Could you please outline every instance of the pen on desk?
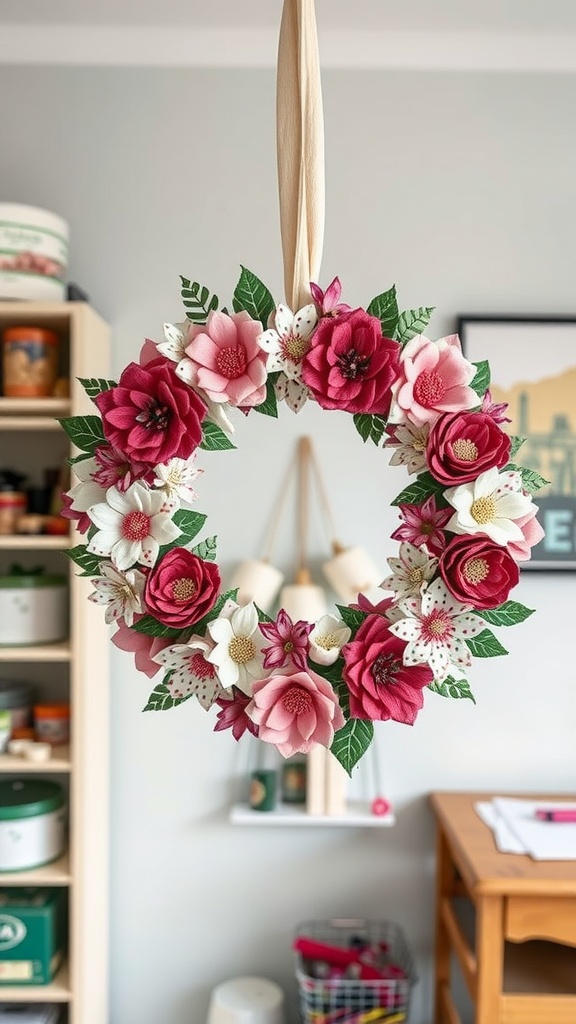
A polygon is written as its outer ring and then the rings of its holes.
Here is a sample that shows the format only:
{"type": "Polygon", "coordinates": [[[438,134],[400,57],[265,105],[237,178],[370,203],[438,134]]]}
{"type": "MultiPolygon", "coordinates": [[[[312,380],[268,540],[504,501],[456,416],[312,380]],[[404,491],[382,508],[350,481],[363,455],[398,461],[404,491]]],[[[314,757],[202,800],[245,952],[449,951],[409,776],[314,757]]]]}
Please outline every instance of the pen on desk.
{"type": "Polygon", "coordinates": [[[535,812],[536,817],[540,820],[548,822],[567,822],[576,823],[576,809],[537,809],[535,812]]]}

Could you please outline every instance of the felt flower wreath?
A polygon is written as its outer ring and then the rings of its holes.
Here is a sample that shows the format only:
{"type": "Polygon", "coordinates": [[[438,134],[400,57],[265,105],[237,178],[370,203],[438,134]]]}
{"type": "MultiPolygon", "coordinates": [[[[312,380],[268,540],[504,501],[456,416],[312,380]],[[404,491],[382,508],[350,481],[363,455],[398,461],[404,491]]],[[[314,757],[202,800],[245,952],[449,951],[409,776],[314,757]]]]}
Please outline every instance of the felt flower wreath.
{"type": "Polygon", "coordinates": [[[533,611],[508,597],[519,578],[519,565],[543,536],[532,495],[546,481],[513,461],[523,439],[505,433],[505,407],[491,404],[489,365],[466,360],[456,334],[434,341],[423,335],[433,309],[399,310],[394,287],[375,298],[364,310],[341,303],[338,277],[324,291],[314,282],[310,286],[311,303],[296,312],[275,303],[266,286],[243,267],[229,313],[206,288],[182,278],[182,293],[188,321],[165,325],[165,339],[144,344],[138,361],[126,366],[117,382],[97,379],[81,380],[99,413],[60,421],[79,453],[72,461],[77,479],[65,498],[65,513],[85,537],[69,554],[95,587],[89,599],[103,606],[117,646],[134,654],[137,669],[150,677],[164,671],[144,710],[166,710],[195,696],[202,707],[216,713],[215,731],[230,729],[237,741],[246,731],[275,746],[283,756],[308,752],[317,744],[328,747],[349,773],[371,744],[376,720],[413,724],[429,690],[445,697],[474,699],[465,674],[474,657],[493,657],[507,653],[489,627],[523,622],[533,611]],[[276,417],[281,401],[297,412],[306,401],[349,412],[361,438],[389,451],[391,465],[402,465],[413,478],[395,500],[401,523],[391,536],[401,543],[382,587],[391,594],[374,607],[365,596],[316,622],[292,621],[282,608],[274,621],[252,603],[239,606],[236,591],[223,592],[216,557],[216,537],[196,540],[207,518],[193,508],[199,483],[198,452],[232,449],[232,409],[276,417]]]}

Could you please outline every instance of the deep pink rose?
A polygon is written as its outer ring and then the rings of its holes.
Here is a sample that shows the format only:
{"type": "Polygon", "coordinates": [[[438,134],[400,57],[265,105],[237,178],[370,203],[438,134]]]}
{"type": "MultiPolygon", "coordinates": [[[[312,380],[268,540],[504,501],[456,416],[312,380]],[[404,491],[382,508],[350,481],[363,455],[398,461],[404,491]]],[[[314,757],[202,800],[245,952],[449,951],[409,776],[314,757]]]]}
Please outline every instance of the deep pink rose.
{"type": "MultiPolygon", "coordinates": [[[[160,671],[161,665],[153,660],[163,649],[174,644],[174,640],[169,638],[156,638],[139,632],[132,628],[128,627],[123,620],[117,620],[117,630],[111,637],[112,642],[118,649],[135,654],[135,668],[150,678],[160,671]]],[[[141,619],[143,615],[134,615],[134,624],[141,619]]]]}
{"type": "Polygon", "coordinates": [[[507,600],[510,590],[519,582],[519,569],[514,559],[506,547],[497,544],[484,535],[463,535],[454,537],[448,544],[441,555],[438,568],[446,586],[455,599],[464,604],[469,604],[478,609],[495,608],[507,600]]]}
{"type": "Polygon", "coordinates": [[[202,420],[206,412],[206,405],[199,396],[176,376],[171,363],[161,357],[141,366],[132,361],[122,373],[117,386],[101,393],[94,399],[102,416],[104,434],[112,446],[125,454],[128,459],[154,466],[176,457],[187,459],[202,441],[202,420]]]}
{"type": "Polygon", "coordinates": [[[383,336],[380,321],[362,309],[355,309],[332,318],[322,318],[311,338],[311,347],[302,360],[302,378],[321,408],[343,410],[357,414],[388,414],[391,400],[391,386],[398,376],[400,364],[400,347],[397,342],[383,336]]]}
{"type": "Polygon", "coordinates": [[[514,521],[521,529],[523,536],[522,540],[515,541],[507,543],[507,549],[512,556],[517,561],[525,561],[530,559],[531,555],[531,549],[543,539],[545,534],[543,528],[537,518],[538,509],[536,505],[530,512],[514,521]]]}
{"type": "Polygon", "coordinates": [[[367,720],[393,720],[406,724],[413,724],[419,711],[423,705],[423,689],[433,681],[433,672],[428,665],[407,666],[403,665],[403,653],[407,644],[393,635],[389,630],[387,620],[380,614],[370,614],[359,627],[354,638],[341,649],[344,662],[343,676],[350,692],[350,717],[367,720]]]}
{"type": "Polygon", "coordinates": [[[246,712],[259,728],[258,735],[261,740],[273,744],[285,758],[297,753],[309,753],[314,746],[321,745],[327,748],[331,746],[335,732],[344,726],[345,720],[334,690],[326,680],[312,670],[273,675],[254,683],[252,700],[246,712]]]}
{"type": "Polygon", "coordinates": [[[147,579],[145,591],[145,604],[152,615],[162,623],[174,628],[184,628],[198,622],[213,606],[217,598],[221,583],[219,568],[215,563],[207,561],[182,547],[175,547],[166,553],[150,572],[147,579]]]}
{"type": "Polygon", "coordinates": [[[474,480],[483,472],[494,467],[501,469],[509,462],[511,440],[488,413],[455,412],[441,415],[431,427],[427,443],[426,456],[429,469],[433,477],[444,485],[453,486],[474,480]]]}

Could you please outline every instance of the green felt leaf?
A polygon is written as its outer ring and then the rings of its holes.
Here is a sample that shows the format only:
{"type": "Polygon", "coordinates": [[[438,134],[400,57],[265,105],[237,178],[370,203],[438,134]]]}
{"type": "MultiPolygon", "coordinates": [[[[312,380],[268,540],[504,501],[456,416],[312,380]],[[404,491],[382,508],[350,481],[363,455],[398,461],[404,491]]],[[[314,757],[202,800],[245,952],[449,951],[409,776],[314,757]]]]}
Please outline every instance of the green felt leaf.
{"type": "Polygon", "coordinates": [[[494,657],[500,656],[508,654],[508,651],[502,646],[498,640],[490,630],[486,629],[481,632],[478,636],[469,638],[465,641],[473,656],[481,658],[494,657]]]}
{"type": "Polygon", "coordinates": [[[517,472],[521,475],[523,488],[529,493],[535,493],[545,486],[551,483],[535,471],[516,464],[510,463],[505,467],[505,471],[510,471],[517,472]]]}
{"type": "Polygon", "coordinates": [[[352,419],[357,430],[364,442],[370,440],[377,446],[378,446],[384,434],[387,423],[386,419],[380,415],[364,414],[354,414],[352,419]]]}
{"type": "Polygon", "coordinates": [[[173,515],[173,521],[180,531],[182,535],[177,541],[175,546],[184,546],[183,539],[188,543],[200,532],[207,518],[205,514],[185,509],[180,509],[173,515]]]}
{"type": "Polygon", "coordinates": [[[117,386],[117,382],[113,380],[109,380],[101,378],[78,378],[79,383],[81,384],[88,396],[92,399],[101,393],[111,389],[117,386]]]}
{"type": "Polygon", "coordinates": [[[252,319],[259,320],[266,330],[269,318],[275,311],[275,301],[267,288],[254,273],[242,266],[240,277],[233,296],[233,307],[235,312],[247,311],[252,319]]]}
{"type": "Polygon", "coordinates": [[[514,457],[525,442],[527,438],[519,436],[512,435],[510,439],[511,440],[510,459],[514,458],[514,457]]]}
{"type": "Polygon", "coordinates": [[[105,443],[101,418],[97,415],[66,417],[58,420],[73,444],[82,451],[92,454],[97,446],[105,443]]]}
{"type": "Polygon", "coordinates": [[[204,450],[211,451],[215,451],[235,449],[235,445],[231,441],[226,433],[216,424],[209,420],[203,420],[203,439],[199,447],[204,450]]]}
{"type": "Polygon", "coordinates": [[[357,630],[367,616],[366,612],[337,604],[336,606],[339,613],[346,626],[349,627],[354,635],[357,630]]]}
{"type": "Polygon", "coordinates": [[[443,697],[455,699],[470,699],[474,704],[476,703],[467,679],[456,680],[449,675],[443,682],[432,682],[427,688],[443,697]]]}
{"type": "Polygon", "coordinates": [[[85,544],[80,544],[67,550],[68,557],[84,571],[77,575],[90,577],[99,575],[99,565],[102,560],[101,557],[88,552],[85,544]]]}
{"type": "Polygon", "coordinates": [[[278,405],[274,385],[279,374],[268,375],[266,386],[266,397],[263,403],[254,407],[254,412],[259,413],[276,418],[278,417],[278,405]]]}
{"type": "Polygon", "coordinates": [[[443,486],[437,481],[427,472],[418,475],[414,481],[410,484],[391,502],[392,506],[407,505],[420,505],[431,496],[435,496],[437,499],[442,497],[443,493],[443,486]]]}
{"type": "Polygon", "coordinates": [[[209,313],[218,309],[218,297],[215,293],[211,295],[208,289],[197,282],[192,282],[181,275],[181,294],[186,313],[187,318],[195,324],[206,324],[209,313]]]}
{"type": "Polygon", "coordinates": [[[192,694],[179,698],[175,698],[170,695],[165,681],[170,678],[170,673],[166,676],[164,681],[156,686],[150,695],[147,703],[142,711],[163,711],[168,710],[190,699],[192,694]]]}
{"type": "Polygon", "coordinates": [[[257,605],[255,605],[258,617],[258,621],[264,623],[272,623],[275,621],[273,617],[270,616],[265,612],[257,605]]]}
{"type": "Polygon", "coordinates": [[[374,298],[367,307],[367,312],[380,320],[382,328],[383,335],[389,338],[394,338],[399,320],[399,312],[397,300],[396,288],[394,284],[390,289],[374,298]]]}
{"type": "Polygon", "coordinates": [[[405,311],[400,314],[394,334],[394,338],[404,345],[414,337],[423,333],[429,322],[432,314],[434,311],[434,307],[421,307],[414,309],[405,311]]]}
{"type": "Polygon", "coordinates": [[[184,642],[183,637],[183,630],[176,628],[167,626],[161,623],[151,615],[147,614],[133,624],[133,629],[137,632],[151,637],[168,638],[180,642],[184,642]]]}
{"type": "Polygon", "coordinates": [[[523,622],[534,613],[534,610],[516,601],[508,601],[494,609],[482,610],[475,613],[490,624],[498,626],[511,626],[523,622]]]}
{"type": "Polygon", "coordinates": [[[213,535],[192,548],[192,553],[205,560],[210,561],[216,561],[217,555],[217,536],[213,535]]]}
{"type": "Polygon", "coordinates": [[[476,367],[476,373],[470,384],[470,386],[480,398],[483,398],[490,385],[491,377],[489,364],[487,360],[476,362],[472,364],[476,367]]]}
{"type": "Polygon", "coordinates": [[[354,767],[369,748],[374,735],[374,727],[371,721],[356,719],[349,719],[343,727],[336,733],[330,750],[350,776],[354,767]]]}

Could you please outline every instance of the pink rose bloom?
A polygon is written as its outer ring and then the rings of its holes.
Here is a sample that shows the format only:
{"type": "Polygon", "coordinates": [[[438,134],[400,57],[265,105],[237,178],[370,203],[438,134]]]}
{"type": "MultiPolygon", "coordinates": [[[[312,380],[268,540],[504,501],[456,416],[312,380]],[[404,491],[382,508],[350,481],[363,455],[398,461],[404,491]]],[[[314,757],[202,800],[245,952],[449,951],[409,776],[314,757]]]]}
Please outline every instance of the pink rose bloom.
{"type": "Polygon", "coordinates": [[[123,452],[128,459],[154,466],[176,457],[187,459],[202,441],[202,421],[206,412],[206,406],[202,399],[177,377],[168,361],[161,357],[141,366],[132,361],[122,372],[117,386],[97,395],[95,402],[102,416],[104,434],[112,446],[123,452]]]}
{"type": "Polygon", "coordinates": [[[458,602],[471,605],[477,610],[495,608],[507,600],[511,589],[519,583],[519,569],[514,559],[506,547],[497,544],[482,534],[474,536],[469,535],[455,536],[448,544],[441,556],[438,568],[446,587],[458,602]]]}
{"type": "Polygon", "coordinates": [[[419,711],[423,705],[423,689],[433,681],[433,672],[428,665],[407,666],[403,665],[403,653],[407,644],[390,633],[386,619],[380,615],[370,615],[366,618],[357,631],[354,639],[342,648],[344,663],[343,676],[350,692],[350,713],[352,718],[376,721],[392,719],[404,724],[413,724],[419,711]]]}
{"type": "Polygon", "coordinates": [[[536,519],[538,510],[535,506],[530,513],[515,520],[516,525],[520,527],[523,535],[523,540],[512,541],[507,544],[507,549],[512,556],[517,561],[525,561],[530,559],[531,555],[531,548],[537,544],[544,538],[545,532],[537,518],[536,519]]]}
{"type": "Polygon", "coordinates": [[[147,577],[145,592],[145,601],[148,611],[163,624],[175,628],[184,628],[193,625],[206,615],[214,605],[218,595],[221,583],[219,568],[215,563],[205,560],[184,548],[176,547],[167,552],[156,564],[147,577]]]}
{"type": "Polygon", "coordinates": [[[234,406],[252,407],[260,404],[265,400],[267,374],[266,365],[267,355],[257,343],[257,339],[262,333],[262,323],[254,320],[244,311],[230,315],[214,311],[209,314],[206,325],[193,325],[188,330],[189,343],[185,350],[191,361],[191,386],[203,389],[212,401],[220,403],[229,403],[234,406]]]}
{"type": "Polygon", "coordinates": [[[468,386],[476,374],[476,367],[463,356],[458,335],[452,335],[433,342],[423,335],[414,337],[404,348],[401,355],[400,375],[393,387],[394,402],[391,417],[394,422],[402,422],[407,419],[418,426],[434,422],[442,412],[456,412],[473,408],[481,403],[478,395],[468,386]]]}
{"type": "MultiPolygon", "coordinates": [[[[174,640],[170,638],[156,638],[140,633],[126,625],[123,619],[117,621],[118,628],[111,638],[113,644],[119,649],[127,652],[134,653],[136,669],[151,678],[160,671],[161,665],[153,660],[162,650],[174,644],[174,640]]],[[[134,619],[134,624],[143,616],[135,614],[134,619]]]]}
{"type": "Polygon", "coordinates": [[[285,758],[297,753],[309,753],[314,746],[319,745],[329,748],[333,741],[335,732],[344,726],[345,719],[333,689],[327,681],[311,670],[276,675],[254,682],[252,700],[246,712],[259,728],[259,738],[274,745],[285,758]]]}
{"type": "Polygon", "coordinates": [[[494,467],[502,469],[509,460],[511,441],[489,414],[480,412],[442,413],[431,427],[427,442],[426,455],[428,467],[432,476],[442,484],[449,486],[472,481],[483,472],[494,467]]]}
{"type": "Polygon", "coordinates": [[[311,338],[311,346],[302,361],[302,379],[322,408],[343,410],[355,414],[372,414],[387,415],[390,407],[392,385],[399,373],[400,346],[397,342],[383,336],[380,321],[362,309],[354,309],[332,318],[327,316],[321,319],[311,338]]]}

